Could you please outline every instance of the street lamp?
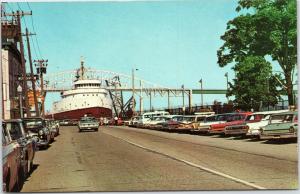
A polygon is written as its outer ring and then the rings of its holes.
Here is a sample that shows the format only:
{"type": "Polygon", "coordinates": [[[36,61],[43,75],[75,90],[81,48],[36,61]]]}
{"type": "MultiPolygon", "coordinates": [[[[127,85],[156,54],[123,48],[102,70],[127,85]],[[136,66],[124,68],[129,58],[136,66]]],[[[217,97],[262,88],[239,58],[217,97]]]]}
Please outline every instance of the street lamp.
{"type": "Polygon", "coordinates": [[[184,93],[184,83],[181,87],[182,89],[182,93],[183,105],[182,109],[183,111],[183,115],[185,115],[185,106],[184,93]]]}
{"type": "MultiPolygon", "coordinates": [[[[225,73],[226,81],[226,88],[228,94],[228,72],[225,73]]],[[[226,93],[227,102],[229,102],[229,99],[226,93]]]]}
{"type": "Polygon", "coordinates": [[[17,90],[19,97],[19,102],[20,114],[20,118],[23,118],[23,105],[22,100],[23,102],[22,97],[22,89],[21,85],[18,85],[17,90]]]}
{"type": "Polygon", "coordinates": [[[203,109],[203,82],[202,77],[199,81],[201,89],[201,106],[203,109]]]}
{"type": "Polygon", "coordinates": [[[138,69],[136,69],[132,68],[132,99],[133,107],[132,110],[134,115],[135,111],[135,84],[134,86],[135,74],[134,76],[135,71],[138,71],[138,69]]]}

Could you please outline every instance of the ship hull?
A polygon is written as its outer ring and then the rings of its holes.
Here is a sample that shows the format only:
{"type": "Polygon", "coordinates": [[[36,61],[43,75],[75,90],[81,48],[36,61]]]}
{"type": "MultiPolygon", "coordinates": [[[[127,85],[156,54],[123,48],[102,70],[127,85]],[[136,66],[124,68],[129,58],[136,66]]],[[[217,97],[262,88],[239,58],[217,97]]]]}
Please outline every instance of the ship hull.
{"type": "Polygon", "coordinates": [[[92,116],[96,118],[107,117],[112,117],[112,110],[107,108],[101,107],[91,107],[87,108],[79,109],[74,110],[66,111],[58,113],[55,113],[51,115],[52,117],[53,118],[57,120],[70,119],[74,119],[78,120],[85,115],[90,116],[92,116]]]}

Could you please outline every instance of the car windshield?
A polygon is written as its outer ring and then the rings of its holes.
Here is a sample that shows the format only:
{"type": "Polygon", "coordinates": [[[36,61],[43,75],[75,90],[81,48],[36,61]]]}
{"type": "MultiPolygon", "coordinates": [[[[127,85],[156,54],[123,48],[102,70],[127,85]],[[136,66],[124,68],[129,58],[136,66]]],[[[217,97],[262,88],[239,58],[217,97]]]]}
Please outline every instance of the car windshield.
{"type": "Polygon", "coordinates": [[[231,115],[231,116],[227,118],[227,122],[236,121],[240,120],[244,120],[246,116],[247,115],[241,114],[237,114],[235,115],[231,115]]]}
{"type": "Polygon", "coordinates": [[[218,121],[226,121],[233,115],[231,114],[225,114],[223,115],[218,115],[216,119],[218,121]]]}
{"type": "Polygon", "coordinates": [[[174,117],[170,120],[175,121],[182,121],[183,120],[183,116],[177,116],[175,117],[174,117]]]}
{"type": "Polygon", "coordinates": [[[261,120],[264,116],[263,114],[254,114],[252,115],[248,115],[245,120],[248,121],[257,121],[257,122],[261,120]]]}
{"type": "Polygon", "coordinates": [[[206,122],[210,122],[215,121],[217,120],[217,116],[208,116],[210,117],[206,117],[204,121],[206,122]]]}
{"type": "Polygon", "coordinates": [[[45,121],[44,121],[41,119],[34,119],[30,120],[24,120],[25,127],[28,128],[34,128],[43,127],[45,125],[45,121]]]}
{"type": "Polygon", "coordinates": [[[186,121],[191,122],[189,121],[194,121],[195,119],[195,117],[184,117],[183,120],[186,121]]]}
{"type": "Polygon", "coordinates": [[[80,119],[82,120],[80,121],[95,121],[96,119],[92,117],[84,117],[80,119]]]}

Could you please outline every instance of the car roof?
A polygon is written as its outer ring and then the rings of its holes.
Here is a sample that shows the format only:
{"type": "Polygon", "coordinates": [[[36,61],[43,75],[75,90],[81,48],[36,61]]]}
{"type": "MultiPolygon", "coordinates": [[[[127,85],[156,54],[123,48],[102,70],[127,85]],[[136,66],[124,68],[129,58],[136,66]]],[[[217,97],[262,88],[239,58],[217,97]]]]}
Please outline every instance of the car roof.
{"type": "Polygon", "coordinates": [[[285,112],[276,114],[272,114],[272,116],[281,115],[295,114],[298,114],[298,111],[287,111],[289,112],[285,112]]]}
{"type": "Polygon", "coordinates": [[[23,118],[23,120],[27,120],[36,119],[45,119],[41,117],[25,117],[27,118],[23,118]]]}
{"type": "Polygon", "coordinates": [[[22,119],[8,119],[3,121],[4,123],[7,122],[22,122],[22,119]]]}

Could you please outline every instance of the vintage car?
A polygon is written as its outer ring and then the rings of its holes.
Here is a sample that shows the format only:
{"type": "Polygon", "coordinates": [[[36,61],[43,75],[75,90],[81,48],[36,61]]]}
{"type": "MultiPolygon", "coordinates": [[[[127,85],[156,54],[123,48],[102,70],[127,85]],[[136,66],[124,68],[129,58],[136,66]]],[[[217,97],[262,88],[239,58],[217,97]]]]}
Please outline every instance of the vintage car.
{"type": "Polygon", "coordinates": [[[165,130],[169,131],[176,130],[176,128],[179,126],[180,122],[185,118],[181,115],[175,115],[171,116],[171,119],[163,123],[162,124],[162,129],[165,130]]]}
{"type": "Polygon", "coordinates": [[[66,126],[73,125],[71,120],[69,119],[63,119],[65,120],[60,120],[59,123],[60,126],[66,126]]]}
{"type": "Polygon", "coordinates": [[[49,145],[51,141],[51,134],[49,129],[48,128],[44,119],[39,117],[33,117],[29,118],[24,118],[24,126],[26,131],[28,131],[30,137],[32,137],[36,142],[37,147],[40,148],[47,148],[49,145]]]}
{"type": "Polygon", "coordinates": [[[240,113],[235,113],[230,115],[225,123],[214,124],[210,125],[210,127],[208,131],[209,134],[225,134],[225,128],[228,126],[241,124],[245,123],[245,118],[246,120],[247,116],[252,114],[252,112],[238,112],[240,113]]]}
{"type": "Polygon", "coordinates": [[[140,128],[145,128],[145,125],[149,124],[150,121],[154,119],[153,118],[157,116],[161,116],[170,115],[169,112],[163,111],[156,111],[152,112],[148,112],[144,113],[143,114],[139,116],[139,120],[137,122],[136,126],[140,128]]]}
{"type": "Polygon", "coordinates": [[[50,137],[51,142],[55,140],[54,139],[59,133],[59,128],[56,121],[51,119],[46,119],[45,122],[46,120],[46,124],[48,128],[50,131],[50,136],[51,138],[50,137]]]}
{"type": "Polygon", "coordinates": [[[82,117],[78,123],[79,132],[83,131],[84,130],[89,130],[94,129],[92,130],[98,131],[98,129],[100,125],[99,121],[95,120],[97,119],[93,117],[83,116],[85,117],[82,117]]]}
{"type": "Polygon", "coordinates": [[[297,138],[298,123],[298,112],[296,111],[289,111],[289,112],[278,114],[271,115],[268,125],[265,126],[260,128],[261,133],[260,134],[260,139],[269,139],[290,138],[297,138]]]}
{"type": "Polygon", "coordinates": [[[225,135],[239,135],[253,137],[258,137],[260,133],[259,128],[265,126],[268,124],[270,116],[273,114],[286,112],[289,110],[280,110],[278,111],[272,111],[256,112],[251,115],[248,115],[246,119],[244,124],[236,125],[229,126],[225,128],[225,135]]]}
{"type": "Polygon", "coordinates": [[[157,116],[155,117],[149,122],[148,127],[150,129],[162,129],[164,123],[170,120],[175,116],[177,115],[166,115],[164,116],[157,116]]]}
{"type": "Polygon", "coordinates": [[[17,141],[22,150],[22,155],[24,156],[21,161],[21,164],[24,172],[24,176],[27,177],[30,173],[32,169],[33,165],[33,160],[35,155],[36,145],[35,141],[33,140],[25,130],[23,121],[20,119],[14,119],[10,120],[6,120],[3,122],[7,130],[12,141],[17,141]]]}
{"type": "Polygon", "coordinates": [[[18,191],[24,179],[23,176],[24,178],[23,170],[21,164],[21,158],[23,157],[22,153],[22,149],[16,141],[11,139],[9,134],[4,123],[2,123],[2,169],[3,191],[6,192],[18,191]]]}
{"type": "Polygon", "coordinates": [[[228,113],[224,114],[218,114],[209,116],[205,118],[203,122],[199,123],[198,128],[194,128],[193,131],[196,132],[204,133],[208,133],[209,129],[210,129],[211,125],[216,124],[218,124],[225,123],[232,114],[233,113],[228,113]]]}

